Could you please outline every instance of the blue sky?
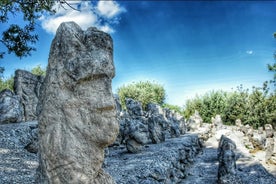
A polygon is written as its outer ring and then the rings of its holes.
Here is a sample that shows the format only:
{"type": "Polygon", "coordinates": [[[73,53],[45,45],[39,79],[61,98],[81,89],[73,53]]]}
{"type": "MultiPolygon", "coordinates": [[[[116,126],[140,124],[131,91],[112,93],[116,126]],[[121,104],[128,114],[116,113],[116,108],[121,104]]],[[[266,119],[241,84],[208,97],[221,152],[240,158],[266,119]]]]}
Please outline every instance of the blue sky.
{"type": "MultiPolygon", "coordinates": [[[[40,39],[36,46],[37,50],[32,56],[21,60],[11,55],[7,55],[0,63],[6,69],[5,76],[11,76],[16,68],[29,69],[39,64],[45,68],[47,63],[50,45],[57,27],[61,21],[75,20],[84,29],[90,26],[95,26],[111,34],[114,42],[114,61],[116,69],[116,76],[113,81],[113,91],[115,92],[118,87],[132,82],[144,80],[154,81],[163,85],[167,93],[167,102],[176,105],[183,105],[187,99],[211,90],[230,90],[241,84],[248,88],[255,86],[261,86],[264,81],[272,78],[272,74],[267,71],[267,63],[274,63],[273,54],[276,49],[276,41],[273,37],[273,33],[276,32],[276,1],[227,1],[223,2],[215,1],[157,1],[105,1],[101,2],[95,1],[90,2],[86,1],[80,4],[76,1],[72,1],[73,5],[79,8],[81,12],[59,8],[57,16],[45,16],[40,19],[37,29],[40,39]]],[[[16,17],[9,20],[19,22],[16,17]]],[[[4,29],[5,25],[1,25],[0,31],[4,29]]]]}

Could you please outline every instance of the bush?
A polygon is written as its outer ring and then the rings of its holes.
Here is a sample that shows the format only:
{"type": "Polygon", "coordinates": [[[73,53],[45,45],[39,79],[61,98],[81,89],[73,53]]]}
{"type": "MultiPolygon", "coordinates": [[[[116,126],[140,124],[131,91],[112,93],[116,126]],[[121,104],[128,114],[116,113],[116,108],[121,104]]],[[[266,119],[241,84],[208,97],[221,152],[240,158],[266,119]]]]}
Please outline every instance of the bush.
{"type": "MultiPolygon", "coordinates": [[[[0,76],[0,91],[4,90],[5,89],[11,89],[9,90],[14,91],[14,76],[12,76],[6,79],[3,78],[3,76],[0,76]]],[[[32,69],[31,68],[31,73],[35,75],[40,75],[45,76],[46,74],[46,69],[41,68],[41,67],[42,66],[38,65],[37,66],[32,69]]],[[[0,74],[3,74],[4,70],[4,69],[0,67],[0,74]]]]}
{"type": "Polygon", "coordinates": [[[32,69],[31,72],[32,74],[36,75],[40,75],[45,76],[46,74],[46,69],[42,68],[41,69],[41,65],[38,65],[32,69]]]}
{"type": "Polygon", "coordinates": [[[6,79],[0,78],[0,91],[4,90],[5,89],[11,89],[9,90],[14,91],[14,78],[12,75],[10,78],[6,79]]]}
{"type": "Polygon", "coordinates": [[[227,93],[222,91],[212,91],[208,93],[207,93],[202,96],[197,96],[195,99],[189,100],[186,102],[184,114],[186,118],[188,118],[197,110],[201,116],[204,122],[211,122],[211,118],[214,117],[215,117],[216,114],[222,114],[226,105],[227,93]]]}
{"type": "Polygon", "coordinates": [[[139,82],[134,83],[127,85],[125,85],[119,88],[117,92],[118,92],[122,106],[124,109],[126,108],[125,101],[126,98],[131,98],[138,101],[142,103],[142,106],[144,110],[146,106],[149,103],[156,103],[160,105],[164,104],[165,96],[165,91],[163,86],[154,82],[145,81],[147,82],[145,82],[141,81],[139,82]]]}
{"type": "Polygon", "coordinates": [[[256,128],[263,126],[268,123],[273,125],[276,129],[276,92],[269,94],[266,87],[260,88],[253,88],[251,93],[248,89],[243,89],[243,87],[239,86],[236,91],[233,92],[213,91],[202,96],[198,96],[195,98],[187,101],[185,106],[184,113],[185,117],[188,118],[197,110],[201,116],[204,122],[211,123],[211,117],[215,117],[216,114],[220,114],[224,123],[230,125],[234,125],[236,119],[240,119],[244,124],[248,124],[256,128]]]}
{"type": "Polygon", "coordinates": [[[163,108],[167,108],[178,113],[182,115],[183,113],[183,112],[182,108],[176,105],[167,104],[163,104],[162,107],[163,108]]]}
{"type": "Polygon", "coordinates": [[[248,111],[248,104],[247,106],[249,94],[248,89],[243,89],[242,85],[238,87],[237,86],[237,90],[233,92],[229,93],[231,92],[228,93],[226,101],[226,105],[222,114],[222,119],[226,125],[227,124],[230,125],[234,125],[236,119],[240,119],[243,122],[245,122],[247,117],[248,111]]]}

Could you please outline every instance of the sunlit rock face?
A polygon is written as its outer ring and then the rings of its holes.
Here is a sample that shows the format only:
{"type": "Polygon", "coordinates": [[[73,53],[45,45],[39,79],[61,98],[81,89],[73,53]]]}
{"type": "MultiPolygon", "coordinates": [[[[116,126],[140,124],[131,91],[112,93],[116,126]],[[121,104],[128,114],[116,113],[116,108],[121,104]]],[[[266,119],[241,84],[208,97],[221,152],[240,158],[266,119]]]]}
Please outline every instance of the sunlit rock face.
{"type": "Polygon", "coordinates": [[[40,95],[40,89],[43,83],[44,77],[42,76],[35,75],[30,72],[22,70],[17,70],[15,71],[14,84],[14,88],[15,92],[20,98],[22,104],[24,116],[22,121],[30,121],[37,120],[37,113],[36,109],[38,104],[38,100],[40,95]]]}
{"type": "Polygon", "coordinates": [[[111,81],[115,74],[113,59],[113,44],[112,39],[109,35],[94,28],[89,28],[84,32],[75,22],[67,22],[60,25],[51,46],[47,73],[42,90],[42,94],[40,100],[41,106],[39,118],[39,144],[40,168],[38,169],[37,176],[38,183],[52,183],[56,184],[75,183],[81,184],[114,183],[113,179],[101,169],[104,157],[104,148],[113,143],[118,133],[119,127],[116,118],[116,112],[114,99],[112,94],[111,81]]]}
{"type": "Polygon", "coordinates": [[[0,92],[0,124],[13,123],[19,122],[23,120],[23,110],[22,106],[20,102],[20,98],[19,96],[14,94],[11,90],[6,89],[0,92]]]}

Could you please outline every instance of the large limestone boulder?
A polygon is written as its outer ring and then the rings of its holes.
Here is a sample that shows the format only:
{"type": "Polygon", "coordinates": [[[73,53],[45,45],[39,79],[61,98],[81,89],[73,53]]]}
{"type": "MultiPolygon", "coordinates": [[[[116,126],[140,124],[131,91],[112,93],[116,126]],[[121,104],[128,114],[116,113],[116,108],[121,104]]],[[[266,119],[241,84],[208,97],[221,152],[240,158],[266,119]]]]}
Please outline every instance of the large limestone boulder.
{"type": "Polygon", "coordinates": [[[30,121],[37,120],[37,111],[36,111],[38,103],[38,99],[40,94],[40,89],[43,83],[44,77],[35,75],[30,72],[23,70],[17,70],[15,71],[14,84],[14,88],[15,92],[20,98],[21,102],[23,106],[24,114],[24,121],[30,121]]]}
{"type": "Polygon", "coordinates": [[[113,179],[101,169],[104,158],[104,148],[113,143],[118,133],[119,128],[116,116],[116,110],[111,88],[111,81],[115,74],[113,60],[113,44],[111,36],[92,27],[84,31],[74,22],[67,22],[60,25],[51,46],[48,66],[40,100],[41,106],[41,112],[39,116],[39,137],[40,145],[39,149],[40,159],[40,167],[38,170],[38,179],[37,183],[46,184],[59,184],[72,183],[93,184],[114,183],[113,179]]]}
{"type": "Polygon", "coordinates": [[[23,110],[22,105],[21,105],[19,96],[14,94],[13,92],[7,89],[0,92],[0,124],[10,123],[14,123],[19,122],[23,120],[23,110]]]}

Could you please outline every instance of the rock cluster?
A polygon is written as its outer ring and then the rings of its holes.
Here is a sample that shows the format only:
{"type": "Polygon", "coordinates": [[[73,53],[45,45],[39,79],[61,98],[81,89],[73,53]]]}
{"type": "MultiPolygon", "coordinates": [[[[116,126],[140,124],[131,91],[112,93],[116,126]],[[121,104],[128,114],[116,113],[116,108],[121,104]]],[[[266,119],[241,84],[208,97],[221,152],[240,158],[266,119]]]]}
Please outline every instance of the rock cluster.
{"type": "Polygon", "coordinates": [[[16,95],[11,91],[7,89],[0,92],[0,124],[10,123],[21,122],[23,119],[23,109],[21,103],[20,97],[17,95],[16,95]]]}
{"type": "Polygon", "coordinates": [[[14,93],[9,90],[5,90],[1,91],[0,96],[0,124],[13,123],[25,121],[24,122],[30,121],[37,120],[37,112],[38,100],[40,93],[40,89],[43,83],[44,77],[35,75],[27,71],[21,70],[16,70],[14,80],[14,93]]]}
{"type": "Polygon", "coordinates": [[[101,168],[104,158],[104,148],[113,142],[116,138],[119,128],[116,118],[116,110],[111,88],[111,81],[115,74],[113,62],[113,44],[110,35],[94,28],[89,28],[84,32],[75,22],[67,22],[60,25],[51,46],[48,66],[40,100],[41,106],[41,112],[39,115],[39,157],[40,155],[37,183],[46,184],[81,183],[86,184],[91,183],[96,184],[107,183],[114,183],[113,179],[106,173],[101,168]]]}
{"type": "MultiPolygon", "coordinates": [[[[115,144],[120,145],[126,145],[127,150],[132,153],[137,153],[143,150],[144,145],[152,143],[156,144],[163,142],[168,138],[178,137],[182,134],[186,134],[186,127],[184,118],[181,116],[171,112],[169,109],[162,109],[159,105],[155,104],[148,104],[146,110],[147,111],[143,111],[141,103],[129,98],[126,101],[126,111],[118,112],[119,116],[120,126],[120,132],[115,144]]],[[[119,101],[118,99],[117,109],[121,109],[119,101]]]]}
{"type": "Polygon", "coordinates": [[[241,132],[245,135],[243,140],[244,144],[250,151],[251,152],[258,152],[256,151],[262,150],[266,152],[266,157],[265,159],[267,163],[271,163],[276,165],[276,146],[275,148],[276,141],[276,137],[272,125],[268,124],[264,125],[264,131],[262,126],[258,130],[254,130],[251,126],[247,125],[243,125],[238,121],[240,121],[239,119],[236,123],[236,130],[241,132]]]}

